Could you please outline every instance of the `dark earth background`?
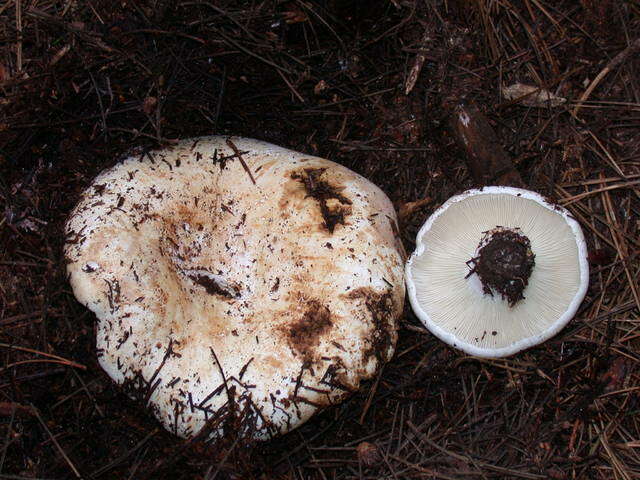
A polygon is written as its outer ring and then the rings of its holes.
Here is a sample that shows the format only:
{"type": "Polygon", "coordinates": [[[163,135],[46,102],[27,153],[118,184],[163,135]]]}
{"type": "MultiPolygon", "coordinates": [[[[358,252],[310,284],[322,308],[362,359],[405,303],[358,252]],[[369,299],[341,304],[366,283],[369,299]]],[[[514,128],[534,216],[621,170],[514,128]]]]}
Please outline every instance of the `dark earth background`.
{"type": "Polygon", "coordinates": [[[161,0],[93,1],[7,0],[0,5],[0,478],[344,479],[348,478],[501,479],[640,479],[640,298],[640,40],[640,3],[636,0],[487,0],[167,1],[161,0]],[[61,250],[63,222],[85,185],[134,146],[158,146],[179,138],[210,134],[231,134],[253,137],[334,160],[378,183],[401,212],[402,237],[409,252],[419,225],[447,198],[477,184],[455,142],[450,122],[452,107],[464,99],[483,113],[525,184],[567,207],[583,226],[590,250],[591,285],[578,315],[557,337],[538,347],[505,360],[478,360],[448,347],[426,331],[406,306],[396,355],[371,382],[344,404],[328,409],[299,429],[269,443],[253,445],[231,440],[215,446],[176,439],[113,384],[96,363],[93,315],[76,302],[65,279],[61,250]],[[546,89],[567,101],[559,106],[504,99],[500,89],[518,82],[546,89]]]}

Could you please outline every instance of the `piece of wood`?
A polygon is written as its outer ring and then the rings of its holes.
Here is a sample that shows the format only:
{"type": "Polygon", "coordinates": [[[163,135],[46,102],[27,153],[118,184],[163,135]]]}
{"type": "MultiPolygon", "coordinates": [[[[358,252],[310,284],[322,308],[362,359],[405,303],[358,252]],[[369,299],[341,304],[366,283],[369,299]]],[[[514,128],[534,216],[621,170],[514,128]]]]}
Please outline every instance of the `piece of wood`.
{"type": "Polygon", "coordinates": [[[522,178],[499,141],[493,129],[484,115],[475,105],[460,102],[452,110],[449,120],[450,129],[457,144],[465,156],[465,160],[476,183],[480,186],[498,185],[520,187],[525,186],[522,178]]]}

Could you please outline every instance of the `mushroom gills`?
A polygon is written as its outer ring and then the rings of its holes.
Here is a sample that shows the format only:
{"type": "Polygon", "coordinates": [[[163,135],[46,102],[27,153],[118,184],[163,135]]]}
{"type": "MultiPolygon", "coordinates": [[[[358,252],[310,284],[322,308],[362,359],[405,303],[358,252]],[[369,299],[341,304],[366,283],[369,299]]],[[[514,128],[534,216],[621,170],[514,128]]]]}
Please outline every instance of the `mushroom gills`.
{"type": "Polygon", "coordinates": [[[588,270],[585,241],[579,225],[564,208],[550,203],[535,192],[507,187],[486,187],[480,190],[471,190],[451,198],[432,214],[419,231],[416,241],[416,249],[406,263],[405,275],[410,303],[415,313],[429,330],[444,341],[473,355],[484,357],[503,357],[537,344],[553,336],[572,318],[584,297],[588,284],[588,270]]]}

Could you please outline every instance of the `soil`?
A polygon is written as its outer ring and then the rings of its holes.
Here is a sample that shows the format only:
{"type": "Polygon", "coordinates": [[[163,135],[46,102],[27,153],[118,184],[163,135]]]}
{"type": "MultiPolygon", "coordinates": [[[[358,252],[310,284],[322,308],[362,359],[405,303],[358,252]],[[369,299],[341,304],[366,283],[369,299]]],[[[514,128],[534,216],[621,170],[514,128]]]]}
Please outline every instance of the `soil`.
{"type": "Polygon", "coordinates": [[[640,57],[635,46],[640,36],[640,9],[637,2],[578,0],[446,0],[324,0],[116,1],[6,0],[0,9],[0,478],[171,479],[371,479],[376,478],[627,479],[640,477],[640,415],[640,309],[640,142],[640,57]],[[163,429],[139,401],[131,399],[107,377],[97,362],[93,315],[75,299],[66,280],[62,250],[64,220],[94,176],[131,151],[144,153],[179,139],[213,134],[248,136],[339,162],[375,182],[404,214],[398,234],[407,252],[413,251],[415,234],[432,211],[453,195],[509,173],[531,189],[568,208],[582,226],[590,253],[590,288],[574,320],[553,340],[499,362],[475,359],[454,350],[426,331],[406,304],[400,324],[397,350],[379,374],[343,403],[329,408],[286,436],[250,446],[231,436],[215,448],[198,438],[184,442],[163,429]],[[485,117],[478,132],[492,131],[488,144],[502,146],[497,160],[489,158],[494,148],[462,148],[450,117],[460,104],[471,105],[485,117]],[[518,83],[544,89],[565,100],[563,104],[534,106],[502,98],[502,89],[518,83]],[[358,454],[366,443],[374,445],[382,460],[370,462],[358,454]],[[502,170],[481,172],[478,161],[502,170]],[[472,170],[468,152],[476,152],[472,170]]]}
{"type": "Polygon", "coordinates": [[[209,276],[198,274],[193,274],[188,276],[193,282],[205,288],[206,292],[210,295],[220,295],[227,298],[231,298],[238,297],[239,293],[234,291],[230,289],[226,289],[213,279],[209,276]]]}
{"type": "Polygon", "coordinates": [[[535,256],[531,250],[529,239],[517,230],[497,228],[485,233],[485,237],[480,242],[481,247],[478,252],[478,256],[468,262],[472,267],[469,275],[474,273],[478,275],[482,284],[484,293],[492,296],[497,293],[513,307],[516,303],[525,298],[523,294],[528,284],[529,278],[535,265],[535,256]]]}

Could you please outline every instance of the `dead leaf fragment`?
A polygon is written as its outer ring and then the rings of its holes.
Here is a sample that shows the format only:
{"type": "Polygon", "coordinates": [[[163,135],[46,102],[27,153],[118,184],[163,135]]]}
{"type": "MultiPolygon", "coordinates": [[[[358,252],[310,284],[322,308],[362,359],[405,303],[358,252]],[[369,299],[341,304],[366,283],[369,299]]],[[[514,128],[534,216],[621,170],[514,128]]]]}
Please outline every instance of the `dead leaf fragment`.
{"type": "Polygon", "coordinates": [[[315,85],[314,90],[314,94],[316,95],[320,95],[329,88],[328,84],[323,80],[321,80],[315,85]]]}
{"type": "Polygon", "coordinates": [[[503,88],[502,93],[503,98],[510,101],[514,100],[518,103],[530,107],[538,107],[542,108],[547,107],[556,107],[565,103],[567,99],[555,95],[547,90],[530,85],[515,83],[513,85],[503,88]]]}
{"type": "Polygon", "coordinates": [[[423,53],[417,54],[412,68],[407,78],[405,85],[405,94],[408,95],[413,89],[415,85],[419,75],[423,67],[426,57],[423,53]]]}
{"type": "Polygon", "coordinates": [[[380,453],[375,445],[369,442],[364,441],[358,444],[356,450],[358,458],[362,465],[368,468],[372,467],[379,463],[381,459],[380,453]]]}
{"type": "Polygon", "coordinates": [[[155,108],[157,104],[157,98],[152,96],[149,96],[144,99],[142,106],[142,111],[148,115],[152,113],[155,108]]]}
{"type": "Polygon", "coordinates": [[[623,386],[629,370],[629,364],[626,358],[622,357],[617,357],[611,364],[608,370],[602,375],[601,380],[605,385],[605,392],[615,391],[623,386]]]}
{"type": "MultiPolygon", "coordinates": [[[[409,94],[413,89],[422,70],[426,57],[425,51],[421,50],[416,56],[412,67],[406,80],[405,85],[405,95],[409,95],[409,94]]],[[[424,49],[430,40],[428,31],[425,31],[421,40],[421,43],[424,49]]]]}

